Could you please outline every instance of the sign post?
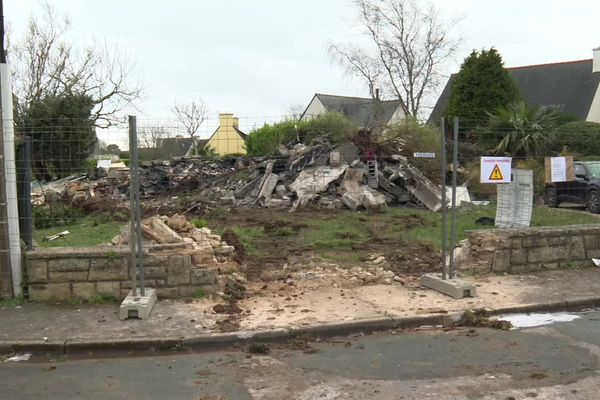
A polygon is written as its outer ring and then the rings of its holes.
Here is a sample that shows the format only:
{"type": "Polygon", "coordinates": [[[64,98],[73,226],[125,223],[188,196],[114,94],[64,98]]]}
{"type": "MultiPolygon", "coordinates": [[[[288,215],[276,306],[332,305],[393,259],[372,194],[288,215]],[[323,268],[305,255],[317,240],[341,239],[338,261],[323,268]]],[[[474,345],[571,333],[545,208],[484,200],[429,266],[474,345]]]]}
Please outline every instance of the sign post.
{"type": "Polygon", "coordinates": [[[480,166],[480,183],[511,183],[511,171],[512,157],[481,157],[480,166]]]}

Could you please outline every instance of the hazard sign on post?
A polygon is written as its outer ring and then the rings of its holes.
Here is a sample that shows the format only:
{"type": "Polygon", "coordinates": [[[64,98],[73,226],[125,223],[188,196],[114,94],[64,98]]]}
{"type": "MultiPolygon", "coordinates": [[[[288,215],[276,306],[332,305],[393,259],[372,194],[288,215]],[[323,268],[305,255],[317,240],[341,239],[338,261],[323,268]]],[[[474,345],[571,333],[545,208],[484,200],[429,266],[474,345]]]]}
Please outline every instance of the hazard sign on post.
{"type": "Polygon", "coordinates": [[[507,183],[511,182],[511,171],[512,157],[481,157],[480,171],[480,183],[507,183]]]}

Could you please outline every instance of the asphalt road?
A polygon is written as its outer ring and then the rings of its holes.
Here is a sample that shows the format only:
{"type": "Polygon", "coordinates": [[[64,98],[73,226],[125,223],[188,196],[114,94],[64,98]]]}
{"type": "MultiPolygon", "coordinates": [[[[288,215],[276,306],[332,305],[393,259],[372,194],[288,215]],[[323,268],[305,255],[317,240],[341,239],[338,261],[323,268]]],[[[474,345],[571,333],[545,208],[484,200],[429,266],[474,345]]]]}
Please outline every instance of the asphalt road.
{"type": "Polygon", "coordinates": [[[231,399],[457,399],[597,399],[600,386],[600,312],[591,312],[574,321],[512,331],[487,330],[424,331],[368,335],[316,343],[300,341],[284,345],[271,345],[269,354],[250,354],[245,350],[238,350],[191,354],[179,352],[149,357],[39,360],[0,363],[0,399],[170,399],[216,400],[231,399]]]}

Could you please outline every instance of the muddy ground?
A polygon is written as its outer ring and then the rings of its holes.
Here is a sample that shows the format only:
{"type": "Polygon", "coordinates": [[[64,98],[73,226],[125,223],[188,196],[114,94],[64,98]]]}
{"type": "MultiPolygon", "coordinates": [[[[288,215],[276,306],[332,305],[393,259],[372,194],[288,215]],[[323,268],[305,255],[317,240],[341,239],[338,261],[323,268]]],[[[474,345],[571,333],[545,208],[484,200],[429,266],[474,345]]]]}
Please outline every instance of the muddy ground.
{"type": "Polygon", "coordinates": [[[244,259],[248,267],[246,273],[250,279],[256,277],[265,278],[271,270],[279,270],[285,265],[291,266],[308,265],[322,261],[334,263],[342,267],[364,266],[366,262],[383,255],[386,260],[386,267],[397,275],[416,274],[438,270],[440,263],[440,253],[432,245],[402,238],[398,232],[427,226],[428,221],[418,214],[399,216],[384,214],[362,214],[347,210],[303,210],[292,213],[288,211],[258,208],[238,209],[233,208],[226,211],[220,210],[203,213],[202,217],[208,221],[211,228],[226,233],[224,240],[237,242],[239,251],[237,255],[239,260],[244,259]],[[238,242],[245,244],[243,249],[238,242]],[[247,232],[252,235],[243,235],[247,232]]]}

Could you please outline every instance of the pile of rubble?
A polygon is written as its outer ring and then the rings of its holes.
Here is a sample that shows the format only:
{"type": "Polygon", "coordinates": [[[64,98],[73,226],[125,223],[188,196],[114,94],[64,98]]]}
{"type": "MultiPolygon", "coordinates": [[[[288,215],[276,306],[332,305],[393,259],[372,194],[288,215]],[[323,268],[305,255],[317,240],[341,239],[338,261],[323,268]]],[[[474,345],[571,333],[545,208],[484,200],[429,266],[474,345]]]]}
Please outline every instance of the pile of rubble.
{"type": "MultiPolygon", "coordinates": [[[[144,162],[140,169],[140,190],[142,199],[172,196],[185,192],[190,195],[199,203],[216,206],[259,206],[273,208],[288,208],[292,210],[310,205],[325,208],[375,209],[394,204],[423,206],[433,211],[441,208],[441,189],[409,163],[405,157],[398,155],[380,157],[369,151],[363,152],[351,142],[334,147],[327,140],[314,140],[310,145],[299,143],[289,147],[281,146],[277,157],[267,158],[231,158],[223,160],[209,160],[198,158],[178,158],[168,161],[144,162]]],[[[69,197],[91,202],[96,198],[127,202],[129,186],[129,170],[111,170],[107,175],[94,179],[78,180],[61,186],[64,191],[69,192],[69,197]]]]}
{"type": "Polygon", "coordinates": [[[362,265],[355,265],[349,268],[340,266],[336,263],[328,262],[324,260],[320,259],[311,260],[307,263],[293,264],[286,263],[279,269],[265,272],[260,278],[266,281],[283,281],[291,286],[295,286],[303,282],[318,281],[327,281],[334,287],[350,287],[376,283],[381,284],[385,284],[404,283],[407,279],[396,274],[391,270],[391,265],[384,255],[374,254],[362,265]]]}
{"type": "MultiPolygon", "coordinates": [[[[176,250],[180,253],[190,254],[192,265],[197,266],[217,266],[224,272],[231,272],[238,269],[238,265],[234,260],[235,247],[223,241],[221,237],[205,227],[197,228],[188,221],[184,216],[177,214],[170,217],[162,216],[153,216],[142,221],[142,228],[146,245],[172,245],[179,244],[184,245],[176,250]],[[226,269],[231,271],[223,271],[226,269]]],[[[121,233],[112,239],[111,244],[116,245],[125,245],[129,243],[129,226],[123,226],[121,233]]]]}

